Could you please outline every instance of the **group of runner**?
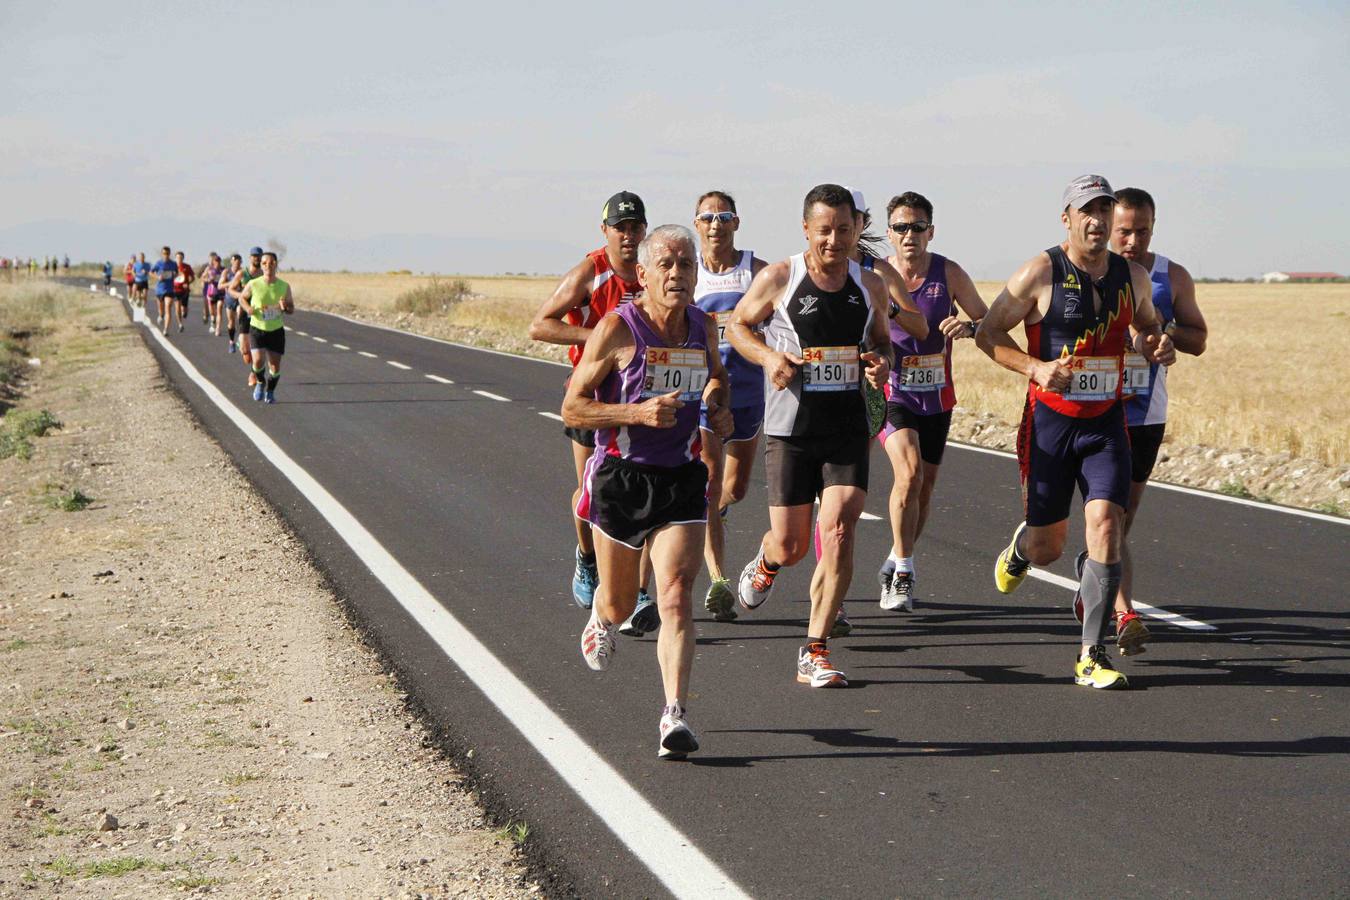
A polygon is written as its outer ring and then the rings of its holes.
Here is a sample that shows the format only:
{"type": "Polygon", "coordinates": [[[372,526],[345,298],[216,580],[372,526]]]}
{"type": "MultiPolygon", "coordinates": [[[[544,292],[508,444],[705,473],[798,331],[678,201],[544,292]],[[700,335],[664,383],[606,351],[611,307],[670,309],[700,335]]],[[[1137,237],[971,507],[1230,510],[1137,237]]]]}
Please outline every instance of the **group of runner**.
{"type": "Polygon", "coordinates": [[[26,269],[30,276],[36,275],[40,269],[44,275],[54,276],[62,269],[68,273],[70,266],[70,260],[68,255],[59,259],[55,256],[44,257],[41,261],[36,257],[30,257],[26,259],[18,257],[0,257],[0,273],[12,277],[14,273],[26,269]]]}
{"type": "Polygon", "coordinates": [[[699,747],[686,715],[694,643],[693,588],[704,563],[712,580],[703,604],[717,622],[764,605],[781,570],[816,552],[805,638],[796,656],[796,679],[815,688],[846,687],[848,678],[830,657],[829,640],[850,630],[842,605],[853,575],[854,532],[868,491],[870,440],[880,439],[894,474],[889,506],[892,546],[878,573],[880,608],[910,613],[916,596],[916,546],[926,523],[956,400],[951,362],[952,342],[970,337],[994,361],[1028,379],[1028,393],[1017,441],[1025,510],[1011,542],[994,563],[996,588],[1011,593],[1033,565],[1045,566],[1062,555],[1075,484],[1084,497],[1087,548],[1077,559],[1080,581],[1074,607],[1083,627],[1072,673],[1076,684],[1103,689],[1128,685],[1104,649],[1111,623],[1121,656],[1142,652],[1150,635],[1132,605],[1132,571],[1125,539],[1161,444],[1166,414],[1166,369],[1181,352],[1202,353],[1207,332],[1186,269],[1149,250],[1157,206],[1142,189],[1113,190],[1101,175],[1071,181],[1060,204],[1067,240],[1028,260],[987,308],[961,265],[929,249],[935,234],[933,204],[917,192],[900,193],[887,204],[888,255],[881,257],[862,195],[838,184],[818,184],[803,199],[804,251],[771,265],[735,245],[740,216],[730,194],[713,190],[697,198],[692,231],[680,224],[649,229],[643,201],[629,190],[613,195],[602,209],[603,244],[570,270],[530,325],[532,339],[567,345],[573,367],[561,409],[577,482],[572,504],[577,540],[571,593],[588,615],[579,646],[589,668],[607,669],[617,649],[616,635],[655,632],[665,700],[659,724],[658,755],[680,759],[699,747]],[[744,497],[763,433],[770,525],[733,587],[724,567],[724,523],[730,508],[744,497]],[[1028,337],[1025,352],[1009,334],[1019,323],[1028,337]]]}
{"type": "MultiPolygon", "coordinates": [[[[255,246],[250,250],[247,267],[237,252],[226,262],[214,250],[197,269],[186,262],[184,252],[162,247],[159,261],[148,263],[144,253],[133,254],[122,269],[129,301],[142,306],[147,302],[150,278],[154,277],[158,327],[166,338],[170,334],[171,320],[176,320],[178,332],[184,332],[194,282],[201,282],[202,321],[217,338],[225,332],[227,352],[239,354],[248,370],[247,385],[255,402],[274,403],[285,346],[284,314],[294,313],[294,300],[288,283],[277,277],[278,254],[255,246]]],[[[105,266],[105,278],[110,277],[111,265],[105,266]]]]}

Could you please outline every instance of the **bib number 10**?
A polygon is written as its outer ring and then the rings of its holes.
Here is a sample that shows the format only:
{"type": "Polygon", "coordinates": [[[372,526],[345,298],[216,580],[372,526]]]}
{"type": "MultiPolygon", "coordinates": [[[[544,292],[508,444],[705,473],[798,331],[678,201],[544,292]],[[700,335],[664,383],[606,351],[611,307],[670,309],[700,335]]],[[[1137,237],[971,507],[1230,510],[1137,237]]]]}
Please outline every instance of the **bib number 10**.
{"type": "Polygon", "coordinates": [[[708,381],[707,354],[701,350],[649,348],[647,352],[645,376],[641,395],[643,399],[679,391],[679,400],[688,401],[699,400],[708,381]]]}

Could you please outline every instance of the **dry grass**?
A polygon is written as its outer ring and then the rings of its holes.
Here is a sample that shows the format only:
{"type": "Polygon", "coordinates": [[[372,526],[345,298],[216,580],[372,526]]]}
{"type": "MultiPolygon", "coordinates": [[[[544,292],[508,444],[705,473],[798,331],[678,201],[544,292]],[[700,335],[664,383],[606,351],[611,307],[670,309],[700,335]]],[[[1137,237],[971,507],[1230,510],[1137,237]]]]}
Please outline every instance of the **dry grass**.
{"type": "MultiPolygon", "coordinates": [[[[1211,330],[1207,352],[1199,358],[1183,355],[1168,377],[1171,394],[1168,441],[1180,445],[1207,445],[1227,449],[1246,447],[1265,452],[1286,452],[1337,466],[1350,462],[1350,417],[1346,413],[1350,366],[1350,283],[1296,285],[1198,284],[1198,300],[1211,330]]],[[[451,324],[520,338],[536,308],[556,287],[557,278],[456,276],[467,280],[475,296],[453,307],[445,320],[451,324]]],[[[323,274],[297,272],[286,274],[302,306],[344,306],[390,312],[398,295],[429,281],[428,277],[397,275],[323,274]]],[[[1026,386],[1016,376],[993,365],[970,341],[959,341],[954,356],[955,378],[961,407],[978,412],[992,412],[1012,425],[1019,414],[1026,386]]],[[[989,302],[1002,285],[985,281],[976,286],[989,302]]]]}

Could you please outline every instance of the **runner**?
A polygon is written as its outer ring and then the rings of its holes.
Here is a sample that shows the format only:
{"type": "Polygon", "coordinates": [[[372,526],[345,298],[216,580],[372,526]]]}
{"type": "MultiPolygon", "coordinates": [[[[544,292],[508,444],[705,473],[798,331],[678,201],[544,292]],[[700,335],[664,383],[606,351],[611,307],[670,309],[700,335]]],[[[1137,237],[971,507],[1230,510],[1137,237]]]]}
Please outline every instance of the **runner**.
{"type": "MultiPolygon", "coordinates": [[[[1133,606],[1133,568],[1128,536],[1164,437],[1168,407],[1167,368],[1147,362],[1136,354],[1127,351],[1125,372],[1129,375],[1122,390],[1132,458],[1129,496],[1121,542],[1121,580],[1114,606],[1117,645],[1122,656],[1142,653],[1151,634],[1133,606]]],[[[1177,351],[1197,356],[1204,352],[1208,329],[1196,300],[1194,283],[1188,271],[1178,263],[1150,250],[1157,210],[1152,196],[1142,189],[1128,188],[1116,192],[1117,203],[1112,234],[1113,250],[1132,262],[1149,270],[1153,304],[1177,351]]],[[[1076,564],[1081,571],[1087,556],[1084,551],[1076,564]]],[[[1081,620],[1081,602],[1075,604],[1075,611],[1081,620]]]]}
{"type": "Polygon", "coordinates": [[[156,295],[158,319],[162,334],[167,336],[171,317],[176,308],[173,296],[174,280],[178,277],[179,271],[177,264],[172,260],[170,247],[164,246],[161,251],[161,259],[157,261],[150,270],[157,276],[156,295]]]}
{"type": "MultiPolygon", "coordinates": [[[[583,346],[600,318],[616,307],[632,301],[641,291],[636,272],[638,246],[646,235],[645,207],[639,195],[623,190],[609,198],[602,210],[601,232],[607,244],[589,254],[565,275],[555,292],[538,310],[527,332],[531,340],[566,345],[574,369],[581,359],[583,346]]],[[[576,561],[572,586],[574,601],[584,609],[591,609],[598,576],[594,545],[589,522],[582,517],[574,517],[577,537],[576,561]]],[[[621,633],[637,637],[660,626],[659,615],[645,588],[651,567],[644,562],[642,585],[633,617],[620,628],[621,633]]],[[[580,500],[585,465],[593,450],[595,437],[592,429],[564,428],[572,443],[572,455],[578,485],[573,497],[573,509],[580,500]]]]}
{"type": "Polygon", "coordinates": [[[221,314],[221,304],[219,300],[219,287],[218,283],[222,273],[221,259],[218,254],[213,251],[209,255],[207,263],[203,265],[201,271],[203,311],[203,321],[212,331],[215,336],[220,336],[221,314]]]}
{"type": "Polygon", "coordinates": [[[866,497],[870,429],[860,381],[865,377],[879,390],[889,375],[891,347],[887,330],[888,293],[882,278],[849,258],[857,242],[856,208],[850,192],[837,184],[821,184],[805,195],[802,226],[808,245],[805,252],[764,268],[737,307],[728,328],[733,347],[748,361],[763,368],[765,375],[766,476],[768,480],[770,525],[759,550],[740,576],[737,593],[742,607],[754,610],[767,600],[778,571],[801,560],[811,549],[813,503],[819,496],[823,578],[819,592],[813,592],[806,640],[797,657],[797,680],[815,687],[847,687],[846,676],[831,663],[827,642],[852,576],[853,534],[866,497]],[[764,323],[763,336],[751,330],[764,323]]]}
{"type": "Polygon", "coordinates": [[[177,308],[178,322],[178,331],[182,332],[184,328],[184,323],[187,316],[191,285],[195,278],[195,273],[192,267],[185,262],[185,254],[180,250],[175,255],[175,259],[178,269],[178,273],[174,281],[174,299],[177,308]]]}
{"type": "Polygon", "coordinates": [[[148,281],[151,269],[150,264],[146,261],[144,252],[140,252],[133,265],[133,271],[134,283],[133,288],[134,298],[143,308],[146,304],[148,299],[148,281]]]}
{"type": "Polygon", "coordinates": [[[908,332],[899,321],[891,321],[890,332],[897,364],[890,377],[885,427],[879,435],[894,474],[889,506],[893,545],[878,574],[881,587],[880,606],[887,611],[913,612],[915,574],[914,549],[926,522],[947,439],[955,397],[951,365],[952,341],[972,337],[987,309],[969,276],[956,262],[928,250],[934,234],[933,207],[924,196],[909,191],[893,198],[888,205],[888,237],[896,253],[887,259],[926,318],[929,333],[923,339],[908,332]],[[958,306],[970,318],[963,320],[956,315],[958,306]]]}
{"type": "Polygon", "coordinates": [[[230,256],[230,267],[222,272],[218,279],[217,292],[218,298],[223,298],[227,327],[228,353],[237,353],[236,335],[239,315],[237,298],[231,293],[230,288],[241,276],[242,270],[242,257],[236,252],[230,256]]]}
{"type": "MultiPolygon", "coordinates": [[[[251,326],[251,317],[246,309],[236,316],[236,325],[239,336],[239,351],[245,364],[249,367],[248,388],[255,388],[258,384],[257,372],[253,367],[250,336],[251,326]]],[[[231,296],[238,300],[243,289],[251,279],[261,276],[263,272],[261,265],[263,250],[256,246],[250,249],[249,266],[235,274],[228,290],[231,296]]]]}
{"type": "Polygon", "coordinates": [[[276,402],[274,394],[280,375],[281,359],[285,351],[285,331],[282,316],[294,313],[294,303],[289,284],[276,277],[278,262],[276,253],[268,251],[261,255],[261,273],[247,281],[239,293],[239,304],[245,316],[251,317],[251,335],[252,371],[255,384],[252,399],[272,404],[276,402]]]}
{"type": "Polygon", "coordinates": [[[719,623],[736,619],[735,592],[723,571],[724,519],[730,506],[744,498],[758,447],[764,409],[763,374],[732,349],[724,333],[736,304],[748,289],[754,275],[768,265],[748,250],[737,250],[734,237],[740,223],[733,197],[717,189],[701,195],[696,206],[695,224],[700,244],[694,299],[697,306],[716,320],[719,352],[728,376],[734,431],[724,442],[709,425],[706,416],[701,419],[702,459],[709,472],[708,495],[709,509],[718,514],[708,516],[704,554],[711,582],[703,605],[719,623]]]}
{"type": "Polygon", "coordinates": [[[1066,241],[1034,257],[1016,272],[990,308],[975,336],[979,348],[1001,365],[1028,378],[1028,394],[1017,442],[1026,516],[995,564],[995,582],[999,592],[1010,593],[1020,585],[1031,565],[1046,566],[1062,554],[1075,482],[1083,495],[1088,556],[1078,588],[1084,604],[1081,647],[1074,669],[1075,684],[1099,689],[1128,687],[1127,678],[1113,667],[1102,643],[1107,611],[1119,588],[1122,521],[1129,494],[1130,454],[1119,388],[1129,329],[1134,328],[1134,349],[1152,363],[1171,365],[1176,353],[1152,303],[1148,271],[1108,250],[1116,200],[1108,182],[1098,175],[1076,177],[1064,190],[1062,220],[1068,234],[1066,241]],[[1021,350],[1008,333],[1020,322],[1025,325],[1029,354],[1021,350]]]}
{"type": "Polygon", "coordinates": [[[687,723],[687,702],[695,636],[692,614],[692,586],[698,573],[708,510],[708,470],[700,460],[700,399],[711,431],[726,439],[732,430],[726,374],[715,341],[715,322],[692,305],[698,266],[693,235],[681,225],[659,226],[639,246],[637,275],[644,292],[598,321],[567,389],[562,414],[568,427],[596,430],[596,449],[588,461],[576,513],[594,525],[600,577],[590,617],[581,637],[582,655],[590,669],[605,670],[616,649],[611,629],[631,615],[641,578],[642,549],[648,547],[657,580],[661,626],[656,648],[666,698],[659,725],[658,757],[679,759],[698,749],[698,741],[687,723]]]}
{"type": "Polygon", "coordinates": [[[104,288],[106,289],[110,287],[113,273],[113,266],[111,261],[104,260],[103,268],[104,288]]]}

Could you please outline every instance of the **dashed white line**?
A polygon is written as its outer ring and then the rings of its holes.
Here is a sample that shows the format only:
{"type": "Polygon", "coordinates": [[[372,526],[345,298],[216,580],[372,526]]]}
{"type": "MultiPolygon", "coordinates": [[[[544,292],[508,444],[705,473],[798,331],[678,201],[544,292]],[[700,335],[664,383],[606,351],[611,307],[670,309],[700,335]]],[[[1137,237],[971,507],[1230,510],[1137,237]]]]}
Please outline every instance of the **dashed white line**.
{"type": "Polygon", "coordinates": [[[479,390],[473,390],[472,392],[476,394],[492,400],[503,402],[511,402],[509,398],[498,395],[490,392],[479,390]]]}
{"type": "Polygon", "coordinates": [[[391,360],[386,360],[387,364],[393,367],[403,370],[410,370],[412,367],[399,362],[391,360]]]}
{"type": "Polygon", "coordinates": [[[349,346],[342,344],[335,343],[333,346],[334,348],[342,350],[350,350],[349,346]]]}
{"type": "Polygon", "coordinates": [[[860,517],[862,520],[875,521],[880,521],[882,517],[864,511],[860,513],[860,517]]]}
{"type": "Polygon", "coordinates": [[[555,413],[544,411],[539,411],[538,415],[555,420],[560,422],[564,421],[562,416],[555,413]]]}
{"type": "Polygon", "coordinates": [[[377,359],[379,358],[376,354],[366,351],[358,351],[358,354],[368,358],[377,359]]]}
{"type": "Polygon", "coordinates": [[[309,337],[309,334],[306,332],[298,330],[296,330],[295,333],[300,336],[309,337]]]}
{"type": "MultiPolygon", "coordinates": [[[[1135,600],[1134,607],[1138,612],[1171,624],[1197,631],[1217,631],[1215,626],[1155,607],[1135,600]]],[[[1027,573],[1035,578],[1075,592],[1079,587],[1079,583],[1068,578],[1054,573],[1032,568],[1027,573]]]]}
{"type": "Polygon", "coordinates": [[[312,340],[313,340],[319,343],[328,343],[328,340],[322,337],[316,336],[312,336],[312,340]]]}
{"type": "Polygon", "coordinates": [[[455,384],[452,380],[448,379],[432,374],[424,373],[426,378],[433,381],[443,384],[455,384]]]}

